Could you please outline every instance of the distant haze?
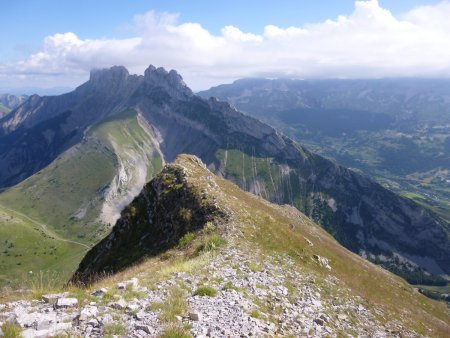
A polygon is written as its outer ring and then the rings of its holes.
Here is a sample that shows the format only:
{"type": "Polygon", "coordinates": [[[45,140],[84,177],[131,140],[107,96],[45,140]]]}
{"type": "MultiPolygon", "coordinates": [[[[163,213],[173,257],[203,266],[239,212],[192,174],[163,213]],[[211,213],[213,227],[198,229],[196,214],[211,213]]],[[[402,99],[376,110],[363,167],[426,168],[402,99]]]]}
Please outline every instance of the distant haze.
{"type": "Polygon", "coordinates": [[[278,27],[268,22],[261,32],[246,32],[235,26],[224,26],[218,34],[212,33],[197,22],[180,22],[178,14],[150,12],[134,16],[132,23],[125,26],[130,36],[118,39],[81,38],[76,32],[58,32],[45,38],[39,51],[15,61],[0,64],[0,87],[13,88],[26,86],[41,87],[67,86],[72,87],[86,80],[90,69],[118,64],[127,66],[132,72],[141,73],[149,63],[178,70],[193,89],[197,90],[244,77],[336,78],[425,77],[450,77],[450,45],[447,40],[450,35],[450,1],[443,1],[434,5],[416,7],[401,15],[394,15],[375,0],[365,1],[356,1],[352,12],[320,22],[288,27],[278,27]]]}
{"type": "Polygon", "coordinates": [[[0,88],[0,93],[5,93],[15,95],[28,95],[30,96],[36,94],[42,96],[54,95],[58,95],[66,93],[71,91],[75,88],[71,87],[54,87],[50,88],[28,87],[18,87],[14,88],[8,87],[10,88],[6,87],[4,88],[0,88]]]}

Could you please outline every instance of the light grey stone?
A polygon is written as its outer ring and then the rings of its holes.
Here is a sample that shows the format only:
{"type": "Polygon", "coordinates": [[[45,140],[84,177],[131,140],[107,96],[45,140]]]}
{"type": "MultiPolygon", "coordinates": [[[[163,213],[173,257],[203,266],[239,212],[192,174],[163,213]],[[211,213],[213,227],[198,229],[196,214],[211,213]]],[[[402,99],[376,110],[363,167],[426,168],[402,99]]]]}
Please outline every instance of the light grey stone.
{"type": "Polygon", "coordinates": [[[130,312],[132,312],[136,311],[140,309],[140,306],[136,304],[130,304],[126,306],[126,310],[130,312]]]}
{"type": "Polygon", "coordinates": [[[109,303],[108,306],[115,309],[123,309],[127,307],[127,302],[123,299],[122,298],[117,301],[109,303]]]}
{"type": "Polygon", "coordinates": [[[313,321],[318,325],[323,326],[324,324],[324,320],[320,318],[315,318],[313,321]]]}
{"type": "Polygon", "coordinates": [[[54,304],[59,298],[63,298],[67,297],[68,293],[66,291],[65,293],[53,294],[47,294],[42,296],[42,298],[45,303],[54,304]]]}
{"type": "Polygon", "coordinates": [[[152,326],[139,324],[134,327],[138,330],[139,330],[143,331],[148,334],[154,334],[155,332],[155,330],[151,327],[152,326]]]}
{"type": "Polygon", "coordinates": [[[97,297],[101,296],[107,292],[109,290],[106,288],[102,288],[100,289],[99,289],[91,293],[92,296],[93,294],[93,296],[97,297]]]}
{"type": "Polygon", "coordinates": [[[201,317],[201,314],[197,312],[190,312],[189,315],[189,319],[193,321],[199,321],[201,317]]]}
{"type": "Polygon", "coordinates": [[[74,307],[78,304],[78,300],[75,298],[58,298],[56,302],[56,308],[63,308],[74,307]]]}
{"type": "Polygon", "coordinates": [[[111,314],[106,314],[101,318],[101,322],[104,324],[108,324],[113,322],[113,318],[111,314]]]}

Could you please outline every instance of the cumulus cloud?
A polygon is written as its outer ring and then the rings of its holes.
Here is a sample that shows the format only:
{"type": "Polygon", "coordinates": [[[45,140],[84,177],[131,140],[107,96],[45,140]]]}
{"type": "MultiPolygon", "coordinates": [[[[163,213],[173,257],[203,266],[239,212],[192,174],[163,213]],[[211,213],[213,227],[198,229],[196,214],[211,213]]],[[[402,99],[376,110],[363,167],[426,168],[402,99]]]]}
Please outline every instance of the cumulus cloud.
{"type": "Polygon", "coordinates": [[[15,63],[0,65],[0,88],[7,81],[61,84],[87,78],[89,69],[119,64],[124,65],[133,72],[140,73],[150,64],[177,69],[195,90],[240,78],[253,76],[305,78],[355,78],[420,76],[427,77],[450,77],[450,44],[447,39],[450,34],[450,1],[445,1],[433,6],[424,6],[413,9],[400,17],[393,16],[391,12],[381,7],[377,0],[364,1],[356,1],[353,13],[314,24],[285,28],[267,24],[262,33],[244,32],[233,26],[223,27],[220,34],[214,35],[197,23],[180,23],[177,14],[150,12],[135,16],[132,23],[126,27],[134,37],[125,39],[81,39],[73,32],[58,34],[45,38],[41,51],[15,63]]]}

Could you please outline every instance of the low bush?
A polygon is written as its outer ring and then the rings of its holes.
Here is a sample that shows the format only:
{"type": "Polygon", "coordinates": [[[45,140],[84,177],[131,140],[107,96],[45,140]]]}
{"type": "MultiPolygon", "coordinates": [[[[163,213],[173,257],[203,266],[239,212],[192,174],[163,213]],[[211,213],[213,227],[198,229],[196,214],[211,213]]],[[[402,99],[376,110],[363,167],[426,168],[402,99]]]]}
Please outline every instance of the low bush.
{"type": "Polygon", "coordinates": [[[194,296],[198,295],[199,296],[204,296],[215,297],[217,294],[217,290],[212,287],[208,286],[201,286],[194,292],[194,296]]]}

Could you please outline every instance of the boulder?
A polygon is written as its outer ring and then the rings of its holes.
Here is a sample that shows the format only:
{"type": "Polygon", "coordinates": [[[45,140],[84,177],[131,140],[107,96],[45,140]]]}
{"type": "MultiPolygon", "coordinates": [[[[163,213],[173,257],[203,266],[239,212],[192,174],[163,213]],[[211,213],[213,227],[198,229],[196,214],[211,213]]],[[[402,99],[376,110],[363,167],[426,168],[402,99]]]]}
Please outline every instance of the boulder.
{"type": "Polygon", "coordinates": [[[190,312],[189,315],[189,319],[193,321],[199,321],[201,317],[200,313],[196,312],[190,312]]]}
{"type": "Polygon", "coordinates": [[[58,298],[56,302],[56,308],[65,308],[74,307],[78,304],[78,300],[75,298],[58,298]]]}

